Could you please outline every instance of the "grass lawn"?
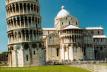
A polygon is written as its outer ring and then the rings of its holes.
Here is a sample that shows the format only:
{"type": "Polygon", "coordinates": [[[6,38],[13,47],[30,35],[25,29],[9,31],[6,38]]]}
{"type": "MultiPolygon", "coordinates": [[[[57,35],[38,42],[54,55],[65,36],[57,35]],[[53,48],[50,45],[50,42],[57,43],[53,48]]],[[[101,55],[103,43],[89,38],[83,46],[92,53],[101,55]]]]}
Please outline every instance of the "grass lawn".
{"type": "Polygon", "coordinates": [[[4,68],[0,67],[0,72],[90,72],[90,71],[83,69],[75,67],[72,67],[60,65],[61,66],[57,65],[59,66],[45,66],[31,67],[17,68],[4,68]]]}

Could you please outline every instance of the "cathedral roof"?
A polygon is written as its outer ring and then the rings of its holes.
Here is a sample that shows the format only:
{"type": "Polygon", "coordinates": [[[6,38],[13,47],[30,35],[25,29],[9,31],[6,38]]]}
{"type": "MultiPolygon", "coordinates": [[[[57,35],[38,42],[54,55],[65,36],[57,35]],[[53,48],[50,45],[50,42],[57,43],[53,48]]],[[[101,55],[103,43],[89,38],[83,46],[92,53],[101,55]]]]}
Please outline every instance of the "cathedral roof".
{"type": "Polygon", "coordinates": [[[57,18],[63,18],[69,16],[70,14],[65,8],[64,10],[64,6],[62,6],[60,11],[58,13],[56,17],[57,18]]]}
{"type": "Polygon", "coordinates": [[[57,30],[54,28],[41,28],[44,30],[57,30]]]}
{"type": "Polygon", "coordinates": [[[64,28],[62,29],[81,29],[78,27],[73,25],[69,25],[64,28]]]}
{"type": "Polygon", "coordinates": [[[107,38],[107,36],[105,35],[94,35],[93,38],[107,38]]]}
{"type": "Polygon", "coordinates": [[[93,30],[98,29],[104,29],[101,27],[86,27],[87,30],[92,30],[95,29],[93,30]]]}

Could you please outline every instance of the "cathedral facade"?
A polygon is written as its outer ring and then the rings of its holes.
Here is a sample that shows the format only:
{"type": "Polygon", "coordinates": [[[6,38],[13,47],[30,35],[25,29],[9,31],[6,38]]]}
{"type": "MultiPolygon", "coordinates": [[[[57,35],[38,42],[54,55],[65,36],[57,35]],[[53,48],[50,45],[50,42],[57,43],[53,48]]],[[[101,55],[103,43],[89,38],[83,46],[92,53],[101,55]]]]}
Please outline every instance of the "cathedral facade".
{"type": "Polygon", "coordinates": [[[55,18],[55,21],[54,28],[43,28],[43,36],[44,44],[46,48],[46,62],[51,62],[53,61],[62,63],[65,62],[69,62],[85,60],[103,60],[107,59],[107,36],[104,35],[104,31],[102,27],[101,26],[99,27],[92,27],[80,28],[79,26],[79,22],[77,18],[73,16],[71,16],[69,12],[65,9],[64,10],[64,6],[62,6],[61,10],[60,10],[55,18]]]}

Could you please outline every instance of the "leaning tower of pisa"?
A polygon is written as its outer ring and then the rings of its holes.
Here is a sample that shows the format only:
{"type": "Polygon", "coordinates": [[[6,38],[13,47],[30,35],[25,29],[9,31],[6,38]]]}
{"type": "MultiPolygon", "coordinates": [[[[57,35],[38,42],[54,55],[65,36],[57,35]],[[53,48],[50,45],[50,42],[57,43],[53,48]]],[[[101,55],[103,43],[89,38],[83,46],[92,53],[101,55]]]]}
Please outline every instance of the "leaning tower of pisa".
{"type": "Polygon", "coordinates": [[[39,1],[37,0],[6,0],[6,6],[7,16],[6,20],[7,18],[8,36],[8,52],[9,50],[8,59],[8,63],[10,67],[17,67],[30,66],[34,66],[43,65],[45,62],[45,50],[43,46],[42,37],[41,19],[40,12],[39,1]]]}

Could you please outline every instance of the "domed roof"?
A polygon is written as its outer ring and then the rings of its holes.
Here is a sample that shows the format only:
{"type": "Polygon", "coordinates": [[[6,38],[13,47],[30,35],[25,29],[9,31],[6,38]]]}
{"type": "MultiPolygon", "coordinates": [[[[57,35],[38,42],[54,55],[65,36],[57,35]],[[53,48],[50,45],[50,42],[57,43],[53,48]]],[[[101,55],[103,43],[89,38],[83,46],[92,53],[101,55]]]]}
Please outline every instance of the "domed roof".
{"type": "Polygon", "coordinates": [[[65,11],[64,6],[62,6],[60,11],[58,13],[56,17],[57,18],[63,18],[69,16],[70,14],[66,9],[65,11]]]}

